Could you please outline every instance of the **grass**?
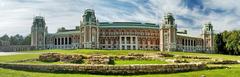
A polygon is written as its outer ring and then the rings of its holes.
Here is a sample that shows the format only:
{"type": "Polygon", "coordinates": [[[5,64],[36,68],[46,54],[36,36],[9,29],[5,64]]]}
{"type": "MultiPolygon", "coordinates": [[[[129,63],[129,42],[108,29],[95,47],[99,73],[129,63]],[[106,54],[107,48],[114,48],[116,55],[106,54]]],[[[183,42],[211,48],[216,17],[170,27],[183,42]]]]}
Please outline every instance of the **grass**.
{"type": "Polygon", "coordinates": [[[213,58],[224,59],[238,60],[240,60],[240,56],[229,55],[219,54],[214,54],[200,53],[193,53],[185,52],[187,53],[181,52],[170,52],[171,54],[180,55],[194,56],[205,56],[213,58]]]}
{"type": "MultiPolygon", "coordinates": [[[[149,53],[147,54],[152,53],[156,53],[161,51],[144,50],[99,50],[85,49],[69,50],[65,50],[55,49],[53,50],[44,50],[28,51],[25,52],[30,52],[32,53],[33,52],[41,53],[54,52],[68,54],[84,54],[88,55],[95,54],[110,55],[126,55],[130,53],[149,53]]],[[[186,52],[188,53],[180,52],[169,52],[169,53],[177,55],[184,55],[199,56],[205,56],[213,58],[219,58],[224,59],[239,60],[240,58],[240,56],[227,55],[219,54],[213,54],[197,53],[192,53],[186,52]]]]}
{"type": "MultiPolygon", "coordinates": [[[[179,73],[165,74],[156,74],[138,75],[128,75],[128,77],[201,77],[201,75],[205,75],[207,77],[239,77],[240,75],[240,64],[235,64],[231,65],[227,65],[233,67],[230,69],[221,69],[207,70],[188,72],[179,73]]],[[[0,77],[114,77],[118,75],[102,75],[84,74],[68,74],[60,73],[47,73],[35,72],[23,71],[7,69],[0,68],[0,77]]],[[[94,50],[84,49],[80,49],[78,50],[50,50],[30,51],[25,51],[28,52],[34,52],[38,53],[47,52],[57,52],[67,54],[76,54],[76,53],[80,54],[84,54],[88,55],[95,54],[114,55],[126,55],[129,53],[147,53],[149,54],[158,52],[160,51],[154,51],[134,50],[94,50]]],[[[180,55],[200,56],[207,56],[213,58],[218,58],[236,60],[240,60],[240,57],[238,56],[225,55],[217,54],[209,54],[197,53],[177,52],[170,52],[171,54],[180,55]]],[[[19,55],[0,56],[0,62],[8,62],[13,61],[27,59],[36,58],[40,55],[38,54],[17,54],[19,55]]],[[[167,62],[156,60],[142,60],[140,61],[136,60],[132,60],[126,61],[118,60],[117,59],[116,64],[122,65],[127,64],[166,64],[167,62]]],[[[37,64],[41,63],[46,64],[43,62],[32,62],[30,63],[37,64]]],[[[52,63],[55,64],[62,64],[59,62],[55,62],[57,63],[52,63]]],[[[124,77],[122,76],[117,76],[120,77],[124,77]]]]}
{"type": "Polygon", "coordinates": [[[0,56],[0,62],[9,62],[14,61],[27,59],[38,58],[39,54],[21,54],[17,55],[12,55],[4,56],[0,56]]]}
{"type": "Polygon", "coordinates": [[[71,63],[59,62],[46,62],[36,61],[32,61],[30,62],[19,62],[17,63],[30,64],[73,64],[71,63]]]}
{"type": "Polygon", "coordinates": [[[135,64],[167,64],[167,62],[159,60],[119,60],[115,61],[116,65],[122,65],[135,64]]]}
{"type": "MultiPolygon", "coordinates": [[[[115,65],[122,65],[137,64],[167,64],[167,62],[159,60],[116,60],[115,63],[115,65]]],[[[72,63],[58,62],[46,62],[36,61],[32,61],[30,62],[19,62],[17,63],[31,64],[72,64],[72,63]]]]}
{"type": "Polygon", "coordinates": [[[126,55],[130,53],[137,53],[135,52],[140,53],[154,53],[159,51],[152,51],[138,50],[99,50],[85,49],[70,50],[63,50],[55,49],[53,50],[47,50],[33,51],[26,51],[29,52],[38,52],[43,53],[44,52],[45,53],[50,52],[54,52],[68,54],[84,54],[88,55],[95,54],[110,55],[126,55]]]}
{"type": "MultiPolygon", "coordinates": [[[[155,74],[139,75],[131,75],[127,77],[201,77],[201,75],[205,75],[207,77],[239,77],[240,73],[239,75],[240,70],[240,66],[239,64],[237,65],[231,65],[234,66],[230,69],[224,69],[208,70],[197,71],[189,72],[178,73],[168,74],[155,74]]],[[[4,69],[0,68],[0,73],[1,71],[0,76],[3,77],[117,77],[115,76],[117,75],[100,75],[84,74],[67,74],[51,73],[44,73],[34,72],[20,71],[16,70],[4,69]]],[[[124,76],[117,76],[118,77],[126,77],[124,76]]]]}
{"type": "MultiPolygon", "coordinates": [[[[55,49],[53,50],[41,50],[31,51],[27,51],[25,52],[29,52],[33,53],[31,52],[41,53],[54,52],[66,54],[84,54],[88,55],[95,54],[110,55],[126,55],[130,53],[149,53],[147,54],[152,53],[156,53],[161,51],[144,50],[99,50],[87,49],[83,49],[69,50],[65,50],[55,49]]],[[[169,53],[177,55],[184,55],[199,56],[205,56],[213,58],[219,58],[224,59],[239,60],[240,58],[240,56],[227,55],[219,54],[214,54],[198,53],[194,53],[186,52],[188,53],[180,52],[169,52],[169,53]]]]}

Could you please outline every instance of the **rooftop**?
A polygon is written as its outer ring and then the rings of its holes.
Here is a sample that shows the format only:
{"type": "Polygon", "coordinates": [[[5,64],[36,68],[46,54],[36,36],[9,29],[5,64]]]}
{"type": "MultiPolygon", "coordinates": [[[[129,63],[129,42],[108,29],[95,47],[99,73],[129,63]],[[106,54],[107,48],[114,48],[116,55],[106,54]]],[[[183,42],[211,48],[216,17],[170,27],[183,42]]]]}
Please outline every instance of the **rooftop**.
{"type": "Polygon", "coordinates": [[[99,25],[100,23],[99,27],[102,28],[144,28],[155,29],[159,29],[159,25],[152,23],[148,23],[134,22],[100,22],[99,25]]]}
{"type": "Polygon", "coordinates": [[[69,31],[59,32],[58,32],[53,35],[62,35],[75,34],[80,34],[80,31],[78,30],[67,30],[69,31]]]}

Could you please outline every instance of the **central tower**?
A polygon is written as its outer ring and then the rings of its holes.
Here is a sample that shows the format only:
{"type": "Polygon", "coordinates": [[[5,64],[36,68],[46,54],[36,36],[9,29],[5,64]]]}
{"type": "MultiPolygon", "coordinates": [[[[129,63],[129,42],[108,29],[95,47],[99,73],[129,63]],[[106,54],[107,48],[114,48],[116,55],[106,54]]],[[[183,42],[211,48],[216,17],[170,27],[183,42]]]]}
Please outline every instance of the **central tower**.
{"type": "Polygon", "coordinates": [[[31,46],[36,47],[36,49],[45,49],[45,47],[46,41],[45,41],[47,33],[47,29],[44,17],[40,16],[36,16],[35,18],[34,16],[33,24],[31,28],[31,46]]]}
{"type": "Polygon", "coordinates": [[[204,25],[202,31],[203,46],[203,47],[205,50],[203,51],[206,51],[208,53],[215,53],[214,50],[214,42],[213,35],[214,37],[213,27],[211,23],[209,22],[205,24],[204,25]]]}
{"type": "Polygon", "coordinates": [[[167,13],[169,14],[165,15],[162,23],[160,29],[160,50],[163,51],[175,51],[176,49],[176,34],[177,28],[175,27],[177,27],[175,23],[175,20],[171,13],[167,13]]]}
{"type": "Polygon", "coordinates": [[[81,37],[80,39],[82,47],[83,48],[88,48],[86,49],[91,48],[95,49],[99,48],[99,39],[98,41],[99,35],[99,27],[98,27],[99,25],[98,20],[96,18],[94,10],[90,9],[86,9],[88,10],[85,10],[83,17],[82,15],[83,21],[79,23],[81,23],[80,29],[81,33],[81,37]]]}

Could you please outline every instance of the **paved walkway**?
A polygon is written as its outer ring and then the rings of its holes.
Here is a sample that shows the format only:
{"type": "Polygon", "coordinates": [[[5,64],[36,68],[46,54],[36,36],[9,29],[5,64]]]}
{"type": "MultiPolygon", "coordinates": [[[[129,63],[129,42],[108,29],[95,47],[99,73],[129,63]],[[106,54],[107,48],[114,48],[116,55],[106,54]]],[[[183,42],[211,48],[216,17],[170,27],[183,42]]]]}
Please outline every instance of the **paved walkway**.
{"type": "Polygon", "coordinates": [[[21,54],[25,54],[27,53],[15,52],[0,52],[0,56],[12,55],[21,54]]]}

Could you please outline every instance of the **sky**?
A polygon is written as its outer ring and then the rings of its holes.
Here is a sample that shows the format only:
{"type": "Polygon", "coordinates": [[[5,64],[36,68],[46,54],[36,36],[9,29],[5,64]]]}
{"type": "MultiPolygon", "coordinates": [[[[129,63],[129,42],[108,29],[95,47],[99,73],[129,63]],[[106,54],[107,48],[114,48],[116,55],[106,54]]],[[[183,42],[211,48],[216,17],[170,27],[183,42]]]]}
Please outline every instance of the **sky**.
{"type": "Polygon", "coordinates": [[[46,25],[48,28],[48,32],[55,33],[59,27],[65,27],[71,29],[75,28],[75,26],[79,26],[82,19],[83,12],[87,9],[94,9],[96,14],[97,19],[101,22],[133,22],[154,23],[158,24],[162,22],[162,19],[165,14],[170,12],[174,15],[178,30],[188,30],[188,34],[193,36],[197,36],[201,34],[201,29],[203,25],[208,22],[211,22],[214,27],[215,32],[221,32],[225,30],[235,30],[240,29],[240,0],[0,0],[0,36],[5,34],[12,35],[20,34],[25,36],[30,34],[32,24],[33,20],[33,17],[38,16],[44,16],[46,21],[46,25]]]}

